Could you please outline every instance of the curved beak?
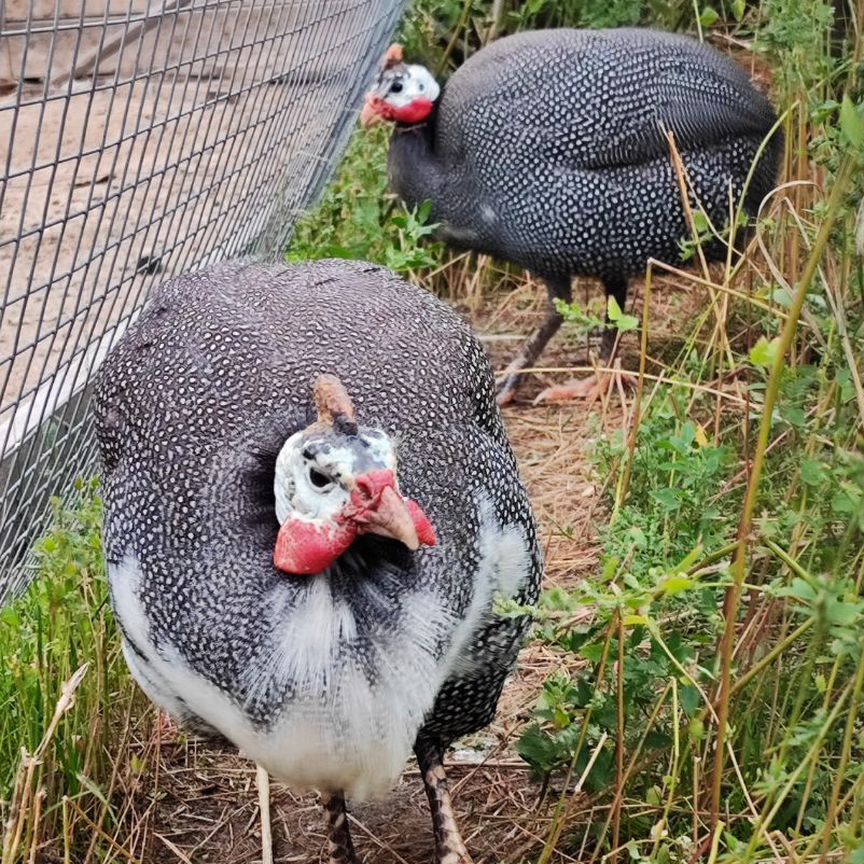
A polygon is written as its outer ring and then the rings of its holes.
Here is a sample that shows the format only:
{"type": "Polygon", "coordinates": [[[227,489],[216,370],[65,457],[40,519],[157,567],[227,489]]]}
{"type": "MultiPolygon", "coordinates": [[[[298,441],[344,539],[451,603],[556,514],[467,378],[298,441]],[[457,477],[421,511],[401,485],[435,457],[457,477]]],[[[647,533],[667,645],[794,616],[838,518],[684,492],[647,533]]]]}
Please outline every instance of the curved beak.
{"type": "Polygon", "coordinates": [[[425,513],[415,502],[402,496],[399,492],[393,471],[382,469],[371,471],[357,477],[350,502],[335,521],[325,521],[292,517],[286,520],[279,530],[273,556],[275,568],[292,575],[310,575],[322,573],[350,548],[358,535],[371,533],[399,541],[414,552],[422,545],[435,546],[437,541],[434,529],[425,513]]]}
{"type": "Polygon", "coordinates": [[[415,502],[402,496],[399,492],[393,472],[389,470],[375,470],[356,478],[356,486],[351,498],[350,513],[344,513],[357,527],[359,533],[371,533],[397,540],[413,551],[424,545],[434,546],[437,541],[434,529],[425,513],[415,502]]]}

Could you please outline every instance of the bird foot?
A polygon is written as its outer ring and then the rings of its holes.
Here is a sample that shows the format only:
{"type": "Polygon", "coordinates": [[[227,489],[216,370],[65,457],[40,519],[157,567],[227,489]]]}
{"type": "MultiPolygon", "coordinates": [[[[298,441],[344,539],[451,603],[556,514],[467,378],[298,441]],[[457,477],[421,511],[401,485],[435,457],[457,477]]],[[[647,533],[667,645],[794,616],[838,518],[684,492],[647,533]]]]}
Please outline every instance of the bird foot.
{"type": "Polygon", "coordinates": [[[547,388],[540,393],[533,402],[535,406],[544,403],[563,403],[583,399],[590,405],[600,398],[608,396],[614,386],[618,390],[622,403],[626,403],[625,391],[635,388],[635,380],[631,374],[623,373],[615,360],[615,368],[613,372],[595,373],[584,379],[574,380],[561,385],[555,385],[547,388]]]}
{"type": "Polygon", "coordinates": [[[342,852],[334,854],[331,852],[328,858],[328,864],[364,864],[363,860],[353,853],[352,853],[347,857],[343,857],[342,852]]]}
{"type": "Polygon", "coordinates": [[[451,850],[448,851],[438,858],[436,864],[473,864],[473,860],[463,847],[461,851],[451,850]]]}
{"type": "Polygon", "coordinates": [[[603,376],[602,380],[596,373],[586,378],[552,386],[545,389],[536,397],[533,403],[535,406],[544,403],[563,403],[583,399],[590,405],[609,390],[612,380],[612,376],[603,376]]]}
{"type": "MultiPolygon", "coordinates": [[[[497,388],[496,400],[499,406],[509,405],[513,400],[517,389],[521,383],[523,371],[533,366],[548,342],[561,326],[564,318],[551,302],[547,315],[543,323],[531,336],[525,344],[517,357],[504,370],[503,377],[497,388]]],[[[565,295],[569,295],[569,279],[565,291],[565,295]]]]}
{"type": "Polygon", "coordinates": [[[161,710],[158,712],[157,729],[159,738],[164,742],[176,740],[180,733],[181,729],[179,725],[173,720],[169,714],[161,710]]]}
{"type": "Polygon", "coordinates": [[[499,407],[503,407],[512,403],[515,397],[520,381],[520,375],[509,374],[497,388],[496,400],[499,407]]]}

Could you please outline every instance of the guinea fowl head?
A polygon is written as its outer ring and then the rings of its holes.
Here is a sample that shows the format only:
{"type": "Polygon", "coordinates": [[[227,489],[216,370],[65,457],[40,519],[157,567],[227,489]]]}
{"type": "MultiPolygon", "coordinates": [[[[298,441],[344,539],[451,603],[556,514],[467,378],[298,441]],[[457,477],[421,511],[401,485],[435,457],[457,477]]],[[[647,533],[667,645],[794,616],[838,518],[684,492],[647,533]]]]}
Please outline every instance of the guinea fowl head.
{"type": "Polygon", "coordinates": [[[321,375],[316,382],[314,392],[318,418],[313,424],[291,436],[283,446],[277,458],[274,487],[277,519],[281,525],[274,552],[274,566],[287,573],[301,575],[321,573],[329,567],[363,534],[374,534],[400,541],[413,551],[421,545],[436,545],[435,531],[422,509],[400,493],[396,475],[396,459],[391,440],[384,430],[358,425],[351,400],[340,381],[333,375],[321,375]]]}
{"type": "Polygon", "coordinates": [[[431,72],[423,66],[404,63],[401,45],[394,44],[387,51],[376,85],[367,95],[361,115],[361,123],[365,128],[383,120],[406,124],[422,123],[431,115],[440,92],[440,88],[431,72]]]}

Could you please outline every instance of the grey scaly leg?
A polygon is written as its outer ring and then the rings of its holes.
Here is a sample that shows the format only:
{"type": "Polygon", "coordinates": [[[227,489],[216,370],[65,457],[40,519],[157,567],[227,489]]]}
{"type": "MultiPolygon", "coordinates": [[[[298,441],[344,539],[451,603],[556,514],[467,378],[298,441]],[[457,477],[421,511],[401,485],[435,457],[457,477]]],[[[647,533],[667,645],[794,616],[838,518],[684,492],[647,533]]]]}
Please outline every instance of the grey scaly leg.
{"type": "MultiPolygon", "coordinates": [[[[611,365],[617,346],[619,331],[609,320],[607,305],[606,322],[601,339],[600,350],[600,360],[607,365],[611,365]]],[[[607,298],[613,296],[622,312],[625,312],[628,286],[626,278],[620,277],[612,277],[603,280],[604,291],[607,298]]]]}
{"type": "Polygon", "coordinates": [[[328,823],[329,864],[361,864],[360,860],[355,853],[350,833],[344,796],[341,792],[322,796],[328,823]]]}
{"type": "Polygon", "coordinates": [[[569,278],[558,280],[550,280],[546,283],[549,294],[549,305],[546,317],[542,324],[531,336],[515,359],[509,364],[504,373],[505,377],[498,387],[497,399],[498,405],[506,405],[512,400],[521,381],[521,370],[534,366],[549,341],[557,332],[563,323],[563,318],[555,306],[554,299],[568,300],[571,292],[571,283],[569,278]]]}
{"type": "Polygon", "coordinates": [[[439,748],[423,743],[418,743],[416,753],[430,806],[436,847],[436,864],[472,864],[472,860],[465,846],[455,819],[446,776],[442,761],[442,754],[439,748]]]}

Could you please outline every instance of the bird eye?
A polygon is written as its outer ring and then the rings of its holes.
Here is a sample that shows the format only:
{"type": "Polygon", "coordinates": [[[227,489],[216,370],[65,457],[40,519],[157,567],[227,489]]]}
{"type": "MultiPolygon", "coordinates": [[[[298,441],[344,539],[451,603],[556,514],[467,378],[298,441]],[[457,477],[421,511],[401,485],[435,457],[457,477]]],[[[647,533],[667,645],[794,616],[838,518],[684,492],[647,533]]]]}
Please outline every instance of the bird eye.
{"type": "Polygon", "coordinates": [[[333,482],[330,477],[313,467],[309,472],[309,479],[313,486],[319,489],[323,489],[332,485],[333,482]]]}
{"type": "Polygon", "coordinates": [[[390,88],[390,93],[399,93],[403,91],[403,86],[402,82],[398,80],[393,82],[390,88]]]}
{"type": "Polygon", "coordinates": [[[422,83],[420,83],[416,86],[418,86],[418,91],[421,92],[425,91],[425,85],[422,83]]]}

